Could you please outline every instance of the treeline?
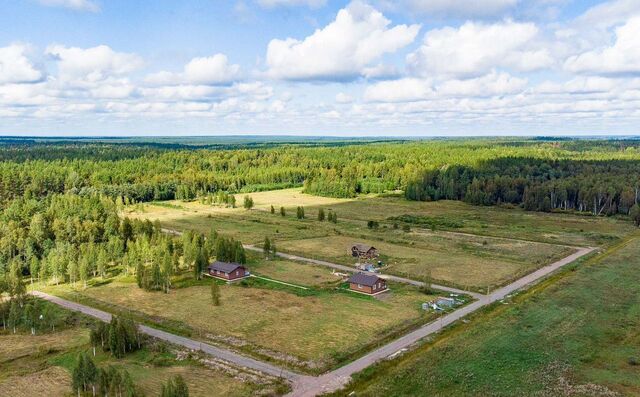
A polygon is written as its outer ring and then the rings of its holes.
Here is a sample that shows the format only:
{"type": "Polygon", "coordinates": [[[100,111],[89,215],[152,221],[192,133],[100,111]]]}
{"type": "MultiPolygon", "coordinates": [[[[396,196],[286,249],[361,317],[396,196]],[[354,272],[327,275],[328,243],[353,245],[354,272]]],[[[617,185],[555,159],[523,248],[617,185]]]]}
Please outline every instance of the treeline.
{"type": "Polygon", "coordinates": [[[506,157],[531,158],[547,160],[640,160],[640,152],[637,141],[545,141],[504,139],[484,140],[470,139],[387,143],[353,144],[330,147],[279,146],[261,149],[252,148],[229,150],[189,149],[159,149],[121,144],[100,145],[95,143],[60,145],[38,144],[0,147],[0,205],[4,206],[13,198],[41,198],[53,194],[73,193],[83,196],[103,195],[126,202],[135,202],[174,199],[191,200],[199,198],[230,204],[217,194],[221,192],[233,193],[259,191],[304,185],[305,191],[313,194],[338,197],[351,197],[363,193],[375,193],[404,188],[425,169],[438,169],[447,165],[475,167],[484,161],[506,157]]]}
{"type": "Polygon", "coordinates": [[[408,184],[405,193],[406,199],[423,201],[445,199],[460,200],[479,205],[490,205],[506,203],[521,206],[526,210],[541,211],[564,210],[587,212],[597,215],[631,214],[632,208],[640,201],[640,160],[602,160],[598,161],[546,160],[531,158],[508,157],[483,162],[474,167],[457,165],[426,171],[418,178],[408,184]]]}

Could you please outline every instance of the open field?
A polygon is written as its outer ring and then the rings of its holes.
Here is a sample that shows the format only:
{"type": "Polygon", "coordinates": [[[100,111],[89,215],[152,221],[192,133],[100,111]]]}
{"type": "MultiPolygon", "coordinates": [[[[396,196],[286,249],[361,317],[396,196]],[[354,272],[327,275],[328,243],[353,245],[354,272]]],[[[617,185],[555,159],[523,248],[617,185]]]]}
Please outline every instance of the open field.
{"type": "Polygon", "coordinates": [[[302,194],[298,188],[250,194],[262,209],[248,211],[243,209],[222,209],[197,203],[183,203],[176,201],[159,205],[144,205],[143,210],[130,208],[124,211],[129,216],[159,220],[164,227],[180,230],[191,229],[206,232],[212,228],[250,244],[261,244],[265,236],[273,238],[280,250],[306,257],[326,260],[351,266],[355,261],[347,252],[348,246],[354,242],[363,242],[380,248],[383,261],[389,265],[385,272],[420,280],[429,275],[442,284],[482,291],[502,285],[572,252],[571,245],[590,245],[605,246],[618,240],[633,228],[628,222],[611,218],[598,218],[580,215],[527,212],[517,208],[483,207],[452,201],[426,202],[407,201],[400,197],[368,196],[350,200],[328,199],[302,194]],[[316,221],[318,208],[337,212],[339,219],[337,224],[316,221]],[[267,212],[271,204],[278,208],[280,203],[290,204],[285,217],[267,212]],[[306,202],[306,220],[295,219],[295,206],[306,202]],[[377,220],[380,225],[378,229],[367,229],[367,220],[377,220]],[[409,226],[410,231],[403,230],[403,226],[409,226]]]}
{"type": "MultiPolygon", "coordinates": [[[[15,397],[40,395],[55,396],[68,396],[71,390],[71,369],[78,353],[82,351],[90,351],[89,340],[89,329],[78,324],[69,328],[33,336],[22,332],[15,334],[5,332],[0,335],[0,394],[15,397]]],[[[193,396],[210,396],[214,395],[243,396],[255,395],[262,387],[253,383],[240,381],[192,360],[177,361],[175,354],[169,352],[153,351],[145,348],[139,351],[126,355],[123,359],[114,359],[109,354],[99,351],[94,360],[98,366],[112,365],[128,370],[135,384],[147,395],[152,396],[159,395],[162,383],[172,376],[179,374],[183,376],[193,396]]]]}
{"type": "Polygon", "coordinates": [[[421,395],[426,389],[433,396],[464,396],[487,395],[502,396],[527,395],[583,395],[588,396],[640,395],[640,296],[640,238],[634,237],[627,242],[611,248],[609,252],[590,258],[575,266],[575,270],[559,275],[516,297],[507,305],[500,305],[488,313],[480,313],[468,324],[461,324],[444,334],[442,338],[392,362],[384,363],[364,371],[342,395],[354,390],[358,396],[396,395],[401,396],[421,395]]]}
{"type": "MultiPolygon", "coordinates": [[[[524,242],[517,242],[510,244],[504,240],[498,242],[494,239],[486,240],[488,244],[466,242],[470,248],[458,249],[444,239],[432,234],[433,238],[444,243],[437,249],[423,248],[418,239],[402,240],[408,244],[404,245],[372,240],[357,240],[377,247],[381,253],[380,259],[389,266],[383,272],[420,280],[428,276],[440,283],[475,289],[504,284],[534,270],[544,264],[569,254],[574,250],[563,247],[524,242]],[[520,260],[502,258],[519,249],[520,260]],[[497,255],[486,254],[490,250],[499,250],[502,246],[504,250],[497,255]],[[448,251],[443,249],[448,246],[448,251]],[[524,255],[530,253],[529,257],[524,255]]],[[[347,252],[354,239],[346,236],[331,236],[327,237],[285,241],[279,243],[280,248],[284,251],[302,255],[312,253],[312,257],[319,258],[346,265],[353,264],[354,258],[347,252]]]]}
{"type": "Polygon", "coordinates": [[[398,331],[425,322],[434,315],[421,310],[421,303],[434,298],[420,292],[414,287],[402,285],[391,285],[392,292],[383,295],[378,299],[349,292],[339,292],[331,290],[310,290],[297,294],[272,283],[265,287],[257,286],[245,287],[240,284],[221,285],[221,306],[211,305],[208,283],[214,281],[207,279],[204,284],[172,290],[170,294],[144,291],[131,282],[116,281],[100,286],[74,291],[67,285],[48,288],[48,292],[73,300],[90,299],[93,305],[119,310],[132,310],[147,317],[150,321],[183,324],[194,333],[210,341],[233,346],[302,368],[311,369],[322,368],[332,365],[398,331]]]}
{"type": "Polygon", "coordinates": [[[262,259],[262,255],[257,253],[249,252],[249,260],[248,264],[253,274],[270,278],[290,283],[306,286],[322,286],[333,285],[340,281],[341,277],[333,274],[331,270],[324,267],[311,265],[278,258],[267,260],[262,259]]]}

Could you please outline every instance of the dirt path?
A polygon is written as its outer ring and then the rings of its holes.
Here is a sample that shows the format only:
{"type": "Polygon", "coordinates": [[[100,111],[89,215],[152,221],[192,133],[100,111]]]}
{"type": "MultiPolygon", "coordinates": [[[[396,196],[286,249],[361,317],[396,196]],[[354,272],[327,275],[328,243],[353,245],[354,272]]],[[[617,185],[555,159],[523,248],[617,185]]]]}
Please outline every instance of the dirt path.
{"type": "Polygon", "coordinates": [[[338,369],[315,378],[305,377],[294,382],[294,388],[290,396],[303,397],[310,397],[329,392],[338,390],[346,385],[353,374],[361,371],[373,364],[409,347],[425,337],[435,333],[463,317],[472,313],[483,307],[500,300],[511,293],[526,286],[534,284],[547,275],[587,254],[591,253],[595,248],[588,247],[580,249],[576,252],[566,257],[517,280],[510,284],[497,290],[490,294],[482,297],[478,300],[417,329],[362,357],[338,369]]]}
{"type": "MultiPolygon", "coordinates": [[[[294,383],[299,382],[303,376],[271,364],[256,360],[252,358],[241,355],[234,352],[188,338],[180,336],[141,324],[140,323],[139,330],[148,335],[170,343],[206,353],[240,367],[249,368],[273,376],[283,378],[294,383]]],[[[33,291],[32,295],[56,304],[67,309],[80,312],[108,323],[111,319],[111,314],[94,308],[70,301],[38,291],[33,291]]]]}

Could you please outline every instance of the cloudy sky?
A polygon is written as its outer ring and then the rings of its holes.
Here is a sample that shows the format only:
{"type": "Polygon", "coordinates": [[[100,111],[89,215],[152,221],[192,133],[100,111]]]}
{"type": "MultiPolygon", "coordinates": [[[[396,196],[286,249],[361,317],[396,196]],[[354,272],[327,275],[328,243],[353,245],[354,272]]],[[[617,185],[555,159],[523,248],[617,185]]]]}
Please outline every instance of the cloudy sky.
{"type": "Polygon", "coordinates": [[[486,135],[639,134],[640,121],[640,0],[356,0],[351,2],[327,0],[140,0],[13,0],[3,2],[0,18],[0,135],[188,135],[221,134],[375,135],[486,135]]]}

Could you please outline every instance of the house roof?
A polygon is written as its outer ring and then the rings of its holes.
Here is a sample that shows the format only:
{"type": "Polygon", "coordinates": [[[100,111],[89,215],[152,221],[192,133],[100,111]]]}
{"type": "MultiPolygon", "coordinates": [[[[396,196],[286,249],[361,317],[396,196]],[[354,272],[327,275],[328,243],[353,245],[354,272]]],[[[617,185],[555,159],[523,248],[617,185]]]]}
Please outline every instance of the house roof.
{"type": "Polygon", "coordinates": [[[216,261],[214,262],[208,266],[208,270],[216,270],[221,271],[225,273],[230,273],[234,271],[240,267],[244,266],[238,263],[232,263],[216,261]]]}
{"type": "Polygon", "coordinates": [[[357,243],[353,244],[352,248],[356,248],[358,251],[363,252],[367,252],[371,249],[375,249],[375,247],[366,244],[360,243],[357,243]]]}
{"type": "Polygon", "coordinates": [[[359,284],[367,286],[372,286],[376,284],[381,278],[375,275],[363,273],[359,272],[361,273],[356,273],[351,276],[348,281],[350,283],[359,284]]]}

